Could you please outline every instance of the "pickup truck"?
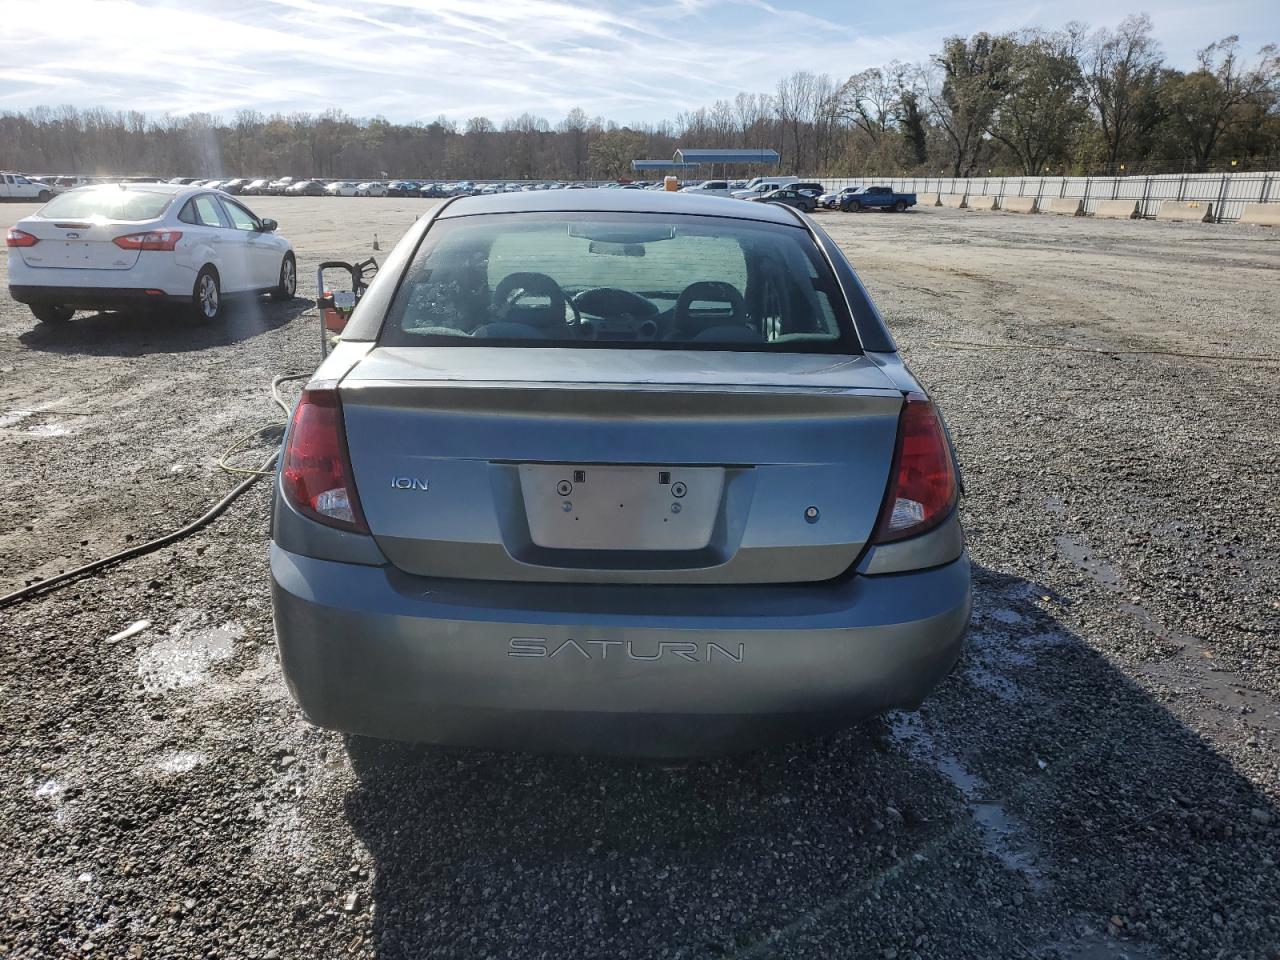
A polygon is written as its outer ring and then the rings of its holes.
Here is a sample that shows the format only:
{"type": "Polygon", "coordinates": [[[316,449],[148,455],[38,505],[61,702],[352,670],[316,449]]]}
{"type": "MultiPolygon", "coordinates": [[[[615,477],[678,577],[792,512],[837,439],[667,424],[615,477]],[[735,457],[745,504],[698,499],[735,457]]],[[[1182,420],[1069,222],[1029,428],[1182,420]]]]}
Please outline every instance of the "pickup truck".
{"type": "Polygon", "coordinates": [[[727,180],[707,180],[699,184],[683,187],[680,192],[692,193],[696,195],[728,197],[730,193],[730,186],[727,180]]]}
{"type": "Polygon", "coordinates": [[[54,191],[49,185],[37,180],[33,180],[21,174],[4,172],[0,174],[0,201],[36,201],[42,203],[49,201],[54,195],[54,191]]]}
{"type": "Polygon", "coordinates": [[[845,192],[841,195],[839,203],[841,210],[855,212],[868,208],[892,209],[896,212],[902,212],[917,203],[916,193],[897,193],[890,188],[882,186],[869,186],[859,188],[852,192],[845,192]]]}

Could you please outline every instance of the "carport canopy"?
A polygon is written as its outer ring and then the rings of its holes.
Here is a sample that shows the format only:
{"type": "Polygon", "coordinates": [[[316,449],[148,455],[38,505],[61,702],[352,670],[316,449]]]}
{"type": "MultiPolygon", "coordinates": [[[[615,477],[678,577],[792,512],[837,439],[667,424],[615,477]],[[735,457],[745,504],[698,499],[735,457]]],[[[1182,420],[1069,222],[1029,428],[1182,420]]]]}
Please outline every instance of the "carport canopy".
{"type": "Polygon", "coordinates": [[[673,160],[680,163],[715,164],[774,165],[780,164],[780,156],[775,149],[692,149],[680,148],[675,151],[673,160]]]}
{"type": "Polygon", "coordinates": [[[634,159],[631,163],[632,170],[636,172],[673,170],[674,171],[685,171],[697,169],[701,164],[694,162],[679,162],[668,160],[646,160],[634,159]]]}

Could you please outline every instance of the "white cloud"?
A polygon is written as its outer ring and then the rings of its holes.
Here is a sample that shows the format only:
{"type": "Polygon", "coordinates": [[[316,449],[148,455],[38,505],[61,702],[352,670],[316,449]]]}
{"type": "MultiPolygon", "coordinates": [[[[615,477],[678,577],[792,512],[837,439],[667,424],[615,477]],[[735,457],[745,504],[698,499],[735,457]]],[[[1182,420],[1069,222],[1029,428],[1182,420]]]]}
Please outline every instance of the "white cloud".
{"type": "MultiPolygon", "coordinates": [[[[637,6],[614,0],[572,3],[555,0],[376,0],[357,5],[341,0],[0,0],[0,65],[0,110],[63,103],[165,113],[342,109],[354,115],[382,114],[396,120],[485,115],[498,120],[528,111],[555,120],[574,106],[618,120],[659,120],[741,91],[770,91],[780,77],[800,68],[839,76],[892,59],[923,60],[948,33],[1011,29],[1037,22],[1056,27],[1059,7],[1028,7],[1010,0],[920,0],[897,7],[860,9],[827,0],[708,0],[642,0],[637,6]]],[[[1247,50],[1279,32],[1272,2],[1237,0],[1208,9],[1186,1],[1149,9],[1175,63],[1189,64],[1192,50],[1227,31],[1255,31],[1247,50]]],[[[1079,0],[1070,16],[1110,24],[1124,14],[1100,0],[1079,0]]]]}

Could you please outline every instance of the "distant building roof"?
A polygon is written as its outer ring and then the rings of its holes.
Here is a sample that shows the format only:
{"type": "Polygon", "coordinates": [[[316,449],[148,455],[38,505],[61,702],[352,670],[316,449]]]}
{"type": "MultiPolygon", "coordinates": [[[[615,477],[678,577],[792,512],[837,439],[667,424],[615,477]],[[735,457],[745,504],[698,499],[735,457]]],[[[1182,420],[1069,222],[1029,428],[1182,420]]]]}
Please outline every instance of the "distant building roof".
{"type": "Polygon", "coordinates": [[[634,171],[655,170],[684,170],[697,168],[701,165],[696,162],[678,162],[670,160],[637,160],[632,161],[631,166],[634,171]]]}
{"type": "Polygon", "coordinates": [[[675,151],[674,160],[678,162],[729,164],[763,164],[776,165],[781,161],[777,151],[770,149],[692,149],[680,148],[675,151]]]}

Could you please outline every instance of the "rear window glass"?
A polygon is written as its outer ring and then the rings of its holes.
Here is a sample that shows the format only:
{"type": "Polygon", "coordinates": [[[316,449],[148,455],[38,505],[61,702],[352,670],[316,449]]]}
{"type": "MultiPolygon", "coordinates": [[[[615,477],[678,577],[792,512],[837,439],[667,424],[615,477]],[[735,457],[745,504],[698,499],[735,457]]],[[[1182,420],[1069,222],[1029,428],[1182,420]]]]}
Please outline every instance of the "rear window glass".
{"type": "Polygon", "coordinates": [[[795,227],[727,218],[644,214],[547,213],[493,215],[442,220],[431,227],[411,264],[391,306],[380,340],[386,345],[487,344],[758,350],[792,352],[858,352],[858,347],[836,280],[806,230],[795,227]]]}
{"type": "Polygon", "coordinates": [[[163,213],[173,198],[171,194],[122,189],[117,186],[73,190],[56,196],[41,209],[40,216],[47,218],[84,219],[99,218],[111,220],[140,221],[155,219],[163,213]]]}

